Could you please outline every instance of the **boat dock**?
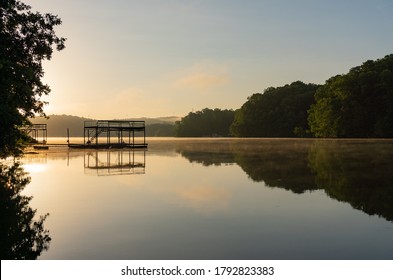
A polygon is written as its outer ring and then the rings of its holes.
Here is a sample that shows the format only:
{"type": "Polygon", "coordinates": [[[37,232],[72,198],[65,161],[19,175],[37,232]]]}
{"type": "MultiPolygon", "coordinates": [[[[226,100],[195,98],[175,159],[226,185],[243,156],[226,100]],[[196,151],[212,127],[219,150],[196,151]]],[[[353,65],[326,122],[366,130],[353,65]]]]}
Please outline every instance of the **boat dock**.
{"type": "MultiPolygon", "coordinates": [[[[68,141],[68,146],[71,148],[108,149],[115,148],[113,149],[126,148],[147,148],[146,138],[145,123],[144,121],[138,121],[106,120],[100,120],[96,121],[84,121],[84,144],[73,144],[68,141]]],[[[68,134],[68,140],[69,138],[69,131],[68,134]]]]}
{"type": "Polygon", "coordinates": [[[47,124],[32,124],[21,128],[21,130],[31,137],[31,143],[36,145],[33,145],[34,149],[46,150],[48,149],[47,142],[47,124]]]}

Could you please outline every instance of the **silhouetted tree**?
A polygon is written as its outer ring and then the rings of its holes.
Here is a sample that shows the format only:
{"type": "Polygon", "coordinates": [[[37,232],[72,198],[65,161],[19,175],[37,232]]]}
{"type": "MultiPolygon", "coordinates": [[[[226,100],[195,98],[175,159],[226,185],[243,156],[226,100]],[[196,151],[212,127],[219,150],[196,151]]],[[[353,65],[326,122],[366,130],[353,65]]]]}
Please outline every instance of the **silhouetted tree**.
{"type": "Polygon", "coordinates": [[[54,31],[54,26],[61,24],[61,20],[56,16],[49,14],[31,13],[31,7],[18,0],[0,1],[0,123],[0,157],[5,157],[8,155],[15,155],[21,152],[21,143],[24,138],[23,132],[20,131],[20,127],[29,123],[28,118],[37,114],[44,115],[43,108],[45,103],[41,99],[42,95],[47,95],[50,91],[48,85],[43,84],[41,80],[44,74],[42,66],[42,61],[51,59],[53,44],[59,51],[64,48],[65,39],[57,36],[54,31]]]}

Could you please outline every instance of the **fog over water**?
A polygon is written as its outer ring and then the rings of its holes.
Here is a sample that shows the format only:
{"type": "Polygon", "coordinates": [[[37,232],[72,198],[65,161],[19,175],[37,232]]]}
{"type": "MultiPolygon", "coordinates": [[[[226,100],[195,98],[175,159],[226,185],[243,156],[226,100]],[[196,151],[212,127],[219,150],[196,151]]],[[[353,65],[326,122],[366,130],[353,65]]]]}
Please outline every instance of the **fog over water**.
{"type": "MultiPolygon", "coordinates": [[[[229,139],[214,138],[206,139],[176,138],[150,139],[147,150],[69,150],[66,146],[50,147],[48,151],[28,154],[23,159],[25,170],[30,173],[31,182],[22,193],[33,196],[30,205],[41,215],[49,213],[44,225],[51,237],[49,249],[41,254],[41,259],[393,259],[393,140],[229,139]]],[[[49,139],[49,143],[60,143],[61,139],[49,139]]]]}

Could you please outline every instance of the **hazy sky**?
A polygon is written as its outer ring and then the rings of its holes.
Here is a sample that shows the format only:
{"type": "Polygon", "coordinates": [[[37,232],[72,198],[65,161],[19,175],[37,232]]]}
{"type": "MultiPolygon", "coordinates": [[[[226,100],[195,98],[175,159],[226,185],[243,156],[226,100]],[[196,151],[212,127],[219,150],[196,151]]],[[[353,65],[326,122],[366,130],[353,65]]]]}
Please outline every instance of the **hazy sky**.
{"type": "Polygon", "coordinates": [[[64,22],[56,30],[58,35],[67,38],[65,51],[55,53],[51,61],[45,63],[45,80],[53,91],[44,99],[51,103],[46,109],[47,114],[68,114],[102,119],[136,117],[185,116],[188,112],[206,108],[237,109],[246,101],[248,96],[272,86],[282,86],[297,80],[309,83],[322,83],[333,75],[343,73],[369,59],[381,58],[393,52],[393,1],[389,0],[237,0],[194,0],[42,0],[23,0],[35,10],[57,14],[64,22]]]}

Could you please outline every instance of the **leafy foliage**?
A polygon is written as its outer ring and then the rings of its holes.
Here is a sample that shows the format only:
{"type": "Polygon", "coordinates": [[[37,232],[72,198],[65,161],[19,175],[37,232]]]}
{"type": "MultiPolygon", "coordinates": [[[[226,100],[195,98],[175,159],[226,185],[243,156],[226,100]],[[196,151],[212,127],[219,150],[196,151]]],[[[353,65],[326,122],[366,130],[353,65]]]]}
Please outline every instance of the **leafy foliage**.
{"type": "Polygon", "coordinates": [[[176,122],[176,136],[185,137],[192,137],[215,136],[230,136],[230,131],[229,129],[234,119],[234,111],[230,110],[210,109],[206,108],[202,110],[195,112],[190,112],[187,116],[183,117],[180,121],[176,122]]]}
{"type": "Polygon", "coordinates": [[[316,137],[393,137],[393,55],[389,55],[375,61],[370,60],[365,62],[360,66],[352,68],[346,75],[338,75],[329,79],[317,92],[315,96],[316,100],[316,104],[312,105],[310,110],[308,119],[311,131],[316,137]]]}
{"type": "Polygon", "coordinates": [[[274,87],[267,88],[263,94],[259,93],[253,94],[248,100],[236,113],[234,122],[231,127],[233,135],[241,137],[283,137],[306,136],[308,131],[307,116],[307,111],[314,100],[314,94],[318,86],[314,84],[308,84],[298,81],[286,86],[274,88],[274,87]]]}
{"type": "Polygon", "coordinates": [[[61,20],[56,16],[49,14],[32,13],[31,7],[19,1],[10,0],[8,1],[1,1],[0,12],[0,136],[0,157],[5,157],[9,155],[18,155],[21,151],[21,143],[24,138],[24,133],[19,129],[24,125],[29,124],[28,118],[32,117],[36,114],[44,115],[43,108],[45,103],[41,99],[42,95],[47,95],[50,91],[49,85],[43,84],[41,80],[44,74],[42,63],[43,60],[50,60],[53,52],[52,46],[54,45],[59,51],[65,48],[64,43],[66,39],[56,36],[54,30],[55,26],[61,24],[61,20]]]}

